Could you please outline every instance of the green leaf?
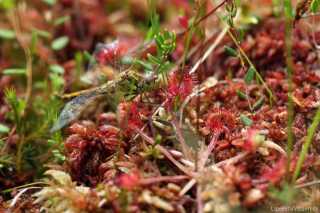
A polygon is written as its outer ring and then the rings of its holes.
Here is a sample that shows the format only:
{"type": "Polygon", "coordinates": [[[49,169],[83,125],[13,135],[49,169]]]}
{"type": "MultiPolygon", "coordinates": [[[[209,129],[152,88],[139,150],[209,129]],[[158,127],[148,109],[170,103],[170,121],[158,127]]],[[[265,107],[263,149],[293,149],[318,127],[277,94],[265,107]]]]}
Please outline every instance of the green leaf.
{"type": "Polygon", "coordinates": [[[56,0],[41,0],[50,6],[52,6],[56,4],[56,0]]]}
{"type": "Polygon", "coordinates": [[[183,128],[181,129],[182,133],[182,134],[185,139],[186,144],[192,149],[195,150],[199,150],[201,145],[200,145],[199,141],[201,141],[201,140],[198,135],[194,133],[191,129],[187,128],[183,128]]]}
{"type": "Polygon", "coordinates": [[[255,69],[252,67],[250,67],[247,72],[244,78],[244,80],[246,84],[250,84],[252,81],[255,75],[255,69]]]}
{"type": "Polygon", "coordinates": [[[155,35],[159,33],[160,29],[160,18],[156,11],[156,2],[155,0],[152,0],[148,1],[148,7],[150,12],[149,14],[151,27],[149,29],[146,36],[146,40],[150,40],[154,38],[155,35]]]}
{"type": "Polygon", "coordinates": [[[3,133],[8,133],[10,130],[10,128],[5,125],[0,123],[0,134],[3,133]]]}
{"type": "Polygon", "coordinates": [[[245,126],[250,126],[254,123],[253,122],[250,118],[243,114],[241,114],[240,117],[240,119],[245,126]]]}
{"type": "Polygon", "coordinates": [[[38,35],[36,31],[33,30],[32,33],[30,49],[31,53],[34,54],[35,52],[38,39],[38,35]]]}
{"type": "Polygon", "coordinates": [[[286,18],[291,19],[294,17],[294,12],[291,0],[284,0],[284,13],[286,18]]]}
{"type": "Polygon", "coordinates": [[[7,29],[0,29],[0,38],[5,39],[14,39],[15,37],[15,32],[11,30],[7,29]]]}
{"type": "Polygon", "coordinates": [[[136,63],[143,67],[145,69],[149,71],[152,70],[152,66],[149,62],[145,62],[141,60],[136,60],[136,63]]]}
{"type": "Polygon", "coordinates": [[[296,196],[298,192],[296,188],[290,184],[289,183],[285,183],[282,185],[282,189],[279,189],[273,186],[270,189],[268,195],[269,193],[269,196],[280,201],[285,204],[290,204],[293,200],[295,196],[296,196]]]}
{"type": "Polygon", "coordinates": [[[255,103],[252,108],[253,111],[259,110],[258,109],[263,105],[264,101],[264,97],[260,97],[262,98],[258,98],[260,99],[256,102],[255,103]]]}
{"type": "Polygon", "coordinates": [[[0,0],[0,7],[7,10],[10,9],[12,9],[15,5],[15,0],[0,0]]]}
{"type": "Polygon", "coordinates": [[[17,97],[16,92],[13,88],[9,88],[5,90],[5,99],[6,101],[10,106],[12,110],[9,111],[9,117],[14,119],[13,120],[17,127],[17,131],[20,132],[22,131],[21,120],[21,116],[23,111],[25,110],[26,104],[25,100],[17,97]],[[11,114],[11,117],[10,116],[11,114]]]}
{"type": "Polygon", "coordinates": [[[66,157],[59,151],[61,150],[55,149],[51,151],[53,152],[52,153],[55,159],[55,161],[57,161],[59,163],[63,163],[66,159],[66,157]]]}
{"type": "Polygon", "coordinates": [[[62,76],[56,73],[51,73],[50,72],[49,77],[51,81],[52,87],[55,92],[59,92],[59,90],[63,87],[64,83],[64,81],[63,77],[60,77],[62,76]]]}
{"type": "Polygon", "coordinates": [[[54,65],[50,65],[49,70],[54,73],[59,74],[63,74],[64,72],[64,68],[61,66],[57,64],[52,64],[54,65]]]}
{"type": "Polygon", "coordinates": [[[249,15],[242,18],[244,19],[240,20],[245,24],[251,24],[255,25],[259,23],[259,20],[257,16],[251,15],[249,15]]]}
{"type": "Polygon", "coordinates": [[[26,69],[24,68],[11,68],[3,70],[3,74],[8,75],[25,75],[26,73],[26,69]]]}
{"type": "Polygon", "coordinates": [[[64,36],[60,37],[56,39],[52,42],[51,46],[53,50],[60,50],[67,46],[68,42],[69,44],[69,38],[67,36],[64,36]]]}
{"type": "Polygon", "coordinates": [[[51,34],[47,31],[42,30],[34,28],[33,31],[39,36],[45,38],[50,38],[51,34]]]}
{"type": "Polygon", "coordinates": [[[124,65],[131,65],[133,62],[133,58],[130,56],[125,56],[121,58],[121,63],[124,65]]]}
{"type": "Polygon", "coordinates": [[[236,57],[238,56],[238,54],[237,50],[234,49],[228,46],[224,46],[224,50],[229,56],[236,57]]]}
{"type": "Polygon", "coordinates": [[[244,99],[248,99],[247,95],[241,91],[239,90],[237,90],[237,94],[239,98],[244,99]]]}
{"type": "Polygon", "coordinates": [[[148,53],[147,56],[148,59],[151,63],[159,65],[157,64],[161,64],[161,60],[158,58],[148,53]]]}
{"type": "Polygon", "coordinates": [[[95,61],[95,57],[91,55],[88,51],[84,51],[83,54],[85,60],[89,62],[94,62],[95,61]]]}
{"type": "Polygon", "coordinates": [[[313,0],[311,3],[310,8],[311,12],[316,13],[318,11],[320,4],[320,0],[313,0]]]}
{"type": "Polygon", "coordinates": [[[70,16],[64,16],[60,17],[53,21],[55,22],[53,23],[55,27],[56,26],[60,25],[64,23],[65,23],[65,22],[70,20],[70,16]]]}

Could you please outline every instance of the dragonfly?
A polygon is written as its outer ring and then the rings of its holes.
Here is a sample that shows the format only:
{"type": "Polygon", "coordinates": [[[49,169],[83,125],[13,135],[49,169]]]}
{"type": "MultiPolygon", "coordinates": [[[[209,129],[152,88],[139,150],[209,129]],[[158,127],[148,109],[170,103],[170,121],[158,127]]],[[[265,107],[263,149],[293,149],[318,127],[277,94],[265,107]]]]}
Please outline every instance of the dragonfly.
{"type": "MultiPolygon", "coordinates": [[[[121,83],[130,79],[139,84],[147,84],[156,80],[157,76],[153,75],[148,75],[147,78],[138,74],[137,72],[129,68],[124,71],[120,72],[115,79],[93,89],[82,91],[63,96],[67,98],[75,97],[65,105],[59,116],[57,121],[51,129],[50,132],[54,132],[64,127],[78,118],[88,105],[99,97],[114,93],[121,83]]],[[[137,57],[137,58],[144,57],[149,53],[156,50],[155,40],[151,40],[143,43],[137,47],[131,49],[123,43],[116,41],[113,43],[105,45],[103,44],[98,44],[94,54],[98,63],[108,63],[113,66],[121,65],[121,59],[137,57]]],[[[223,1],[194,23],[193,27],[199,24],[217,11],[221,7],[229,1],[224,0],[223,1]]],[[[181,39],[193,28],[188,26],[188,28],[177,34],[177,39],[181,39]]]]}
{"type": "Polygon", "coordinates": [[[97,44],[91,60],[88,67],[87,77],[91,82],[96,73],[100,72],[103,66],[107,65],[118,71],[114,79],[92,89],[84,90],[64,95],[63,98],[72,99],[68,102],[66,104],[59,115],[57,120],[54,124],[50,131],[51,133],[59,130],[66,126],[80,117],[84,110],[92,103],[103,96],[112,97],[120,87],[124,85],[124,83],[133,82],[138,89],[142,85],[140,84],[148,83],[156,79],[148,77],[147,79],[137,71],[131,68],[130,63],[123,63],[123,59],[128,59],[136,57],[149,49],[153,45],[150,42],[131,48],[126,43],[122,43],[117,40],[107,44],[97,44]]]}

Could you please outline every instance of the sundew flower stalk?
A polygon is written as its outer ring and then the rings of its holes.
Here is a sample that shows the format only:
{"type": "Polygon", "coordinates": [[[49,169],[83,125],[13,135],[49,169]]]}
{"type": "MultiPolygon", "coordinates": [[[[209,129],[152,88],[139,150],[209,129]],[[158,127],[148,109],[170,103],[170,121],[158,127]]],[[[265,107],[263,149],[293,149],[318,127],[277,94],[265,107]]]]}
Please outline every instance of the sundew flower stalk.
{"type": "Polygon", "coordinates": [[[285,19],[285,48],[286,66],[288,82],[288,103],[287,108],[288,112],[287,133],[287,159],[288,157],[287,166],[287,176],[289,175],[289,171],[291,158],[291,154],[293,146],[294,138],[292,127],[294,118],[294,104],[292,99],[293,85],[293,81],[292,77],[293,73],[293,68],[292,47],[292,38],[293,16],[293,11],[292,4],[290,0],[285,0],[283,4],[283,11],[285,19]]]}

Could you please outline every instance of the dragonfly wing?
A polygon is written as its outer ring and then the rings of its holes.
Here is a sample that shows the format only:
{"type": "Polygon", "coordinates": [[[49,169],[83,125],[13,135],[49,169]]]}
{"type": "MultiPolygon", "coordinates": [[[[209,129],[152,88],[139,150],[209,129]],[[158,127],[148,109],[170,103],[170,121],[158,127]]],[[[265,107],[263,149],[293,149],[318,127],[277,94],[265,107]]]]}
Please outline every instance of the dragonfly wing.
{"type": "Polygon", "coordinates": [[[90,91],[90,92],[82,94],[74,98],[66,104],[59,116],[53,127],[51,128],[50,132],[54,132],[58,130],[59,130],[78,118],[90,103],[99,97],[101,97],[102,94],[97,91],[90,91]]]}

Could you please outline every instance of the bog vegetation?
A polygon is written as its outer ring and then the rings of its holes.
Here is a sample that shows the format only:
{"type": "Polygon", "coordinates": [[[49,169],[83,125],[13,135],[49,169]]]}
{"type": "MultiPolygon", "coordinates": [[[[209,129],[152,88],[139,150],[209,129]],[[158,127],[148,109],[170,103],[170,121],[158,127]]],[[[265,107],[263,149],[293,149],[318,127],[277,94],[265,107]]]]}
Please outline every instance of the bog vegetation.
{"type": "Polygon", "coordinates": [[[191,212],[244,212],[251,211],[268,212],[285,207],[303,211],[320,212],[320,128],[320,35],[319,0],[280,1],[276,0],[171,0],[0,0],[0,212],[191,212]]]}

